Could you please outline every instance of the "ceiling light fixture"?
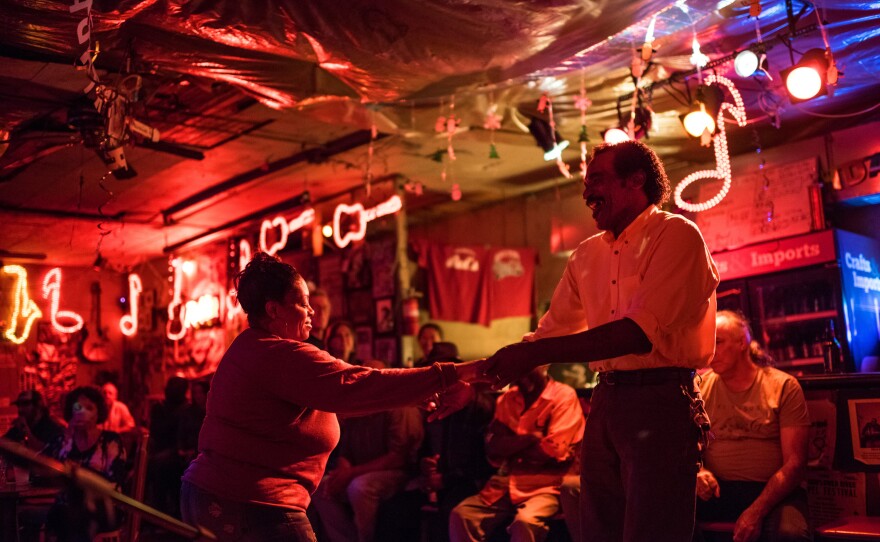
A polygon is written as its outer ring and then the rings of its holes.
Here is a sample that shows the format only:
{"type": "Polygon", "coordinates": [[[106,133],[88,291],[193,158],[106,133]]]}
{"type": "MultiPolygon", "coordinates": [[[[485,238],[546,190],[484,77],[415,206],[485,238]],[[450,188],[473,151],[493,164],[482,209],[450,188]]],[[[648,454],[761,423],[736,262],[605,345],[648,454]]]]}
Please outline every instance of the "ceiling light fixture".
{"type": "Polygon", "coordinates": [[[602,132],[602,136],[605,143],[608,144],[615,145],[622,142],[630,140],[630,138],[626,131],[618,127],[614,127],[609,129],[602,132]]]}
{"type": "Polygon", "coordinates": [[[569,141],[562,139],[558,132],[554,132],[551,127],[549,122],[537,117],[531,117],[529,122],[528,129],[535,139],[537,143],[544,151],[544,161],[553,161],[560,157],[563,150],[569,146],[569,141]]]}
{"type": "Polygon", "coordinates": [[[793,103],[805,101],[827,93],[827,84],[836,83],[836,78],[833,82],[828,80],[829,71],[828,52],[822,49],[816,48],[808,51],[803,55],[798,63],[789,68],[779,71],[793,103]]]}
{"type": "Polygon", "coordinates": [[[747,49],[737,54],[734,63],[735,72],[741,77],[747,78],[754,74],[757,70],[759,65],[759,60],[757,55],[752,50],[747,49]]]}

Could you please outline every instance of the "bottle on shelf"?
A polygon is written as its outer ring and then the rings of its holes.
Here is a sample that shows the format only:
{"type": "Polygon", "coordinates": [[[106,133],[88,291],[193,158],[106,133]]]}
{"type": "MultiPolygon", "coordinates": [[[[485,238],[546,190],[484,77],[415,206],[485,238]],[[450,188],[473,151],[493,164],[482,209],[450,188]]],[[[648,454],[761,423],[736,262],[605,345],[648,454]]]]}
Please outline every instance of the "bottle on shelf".
{"type": "Polygon", "coordinates": [[[823,349],[824,367],[825,373],[841,373],[844,371],[841,347],[839,341],[836,336],[834,323],[834,319],[828,319],[823,338],[823,349]]]}

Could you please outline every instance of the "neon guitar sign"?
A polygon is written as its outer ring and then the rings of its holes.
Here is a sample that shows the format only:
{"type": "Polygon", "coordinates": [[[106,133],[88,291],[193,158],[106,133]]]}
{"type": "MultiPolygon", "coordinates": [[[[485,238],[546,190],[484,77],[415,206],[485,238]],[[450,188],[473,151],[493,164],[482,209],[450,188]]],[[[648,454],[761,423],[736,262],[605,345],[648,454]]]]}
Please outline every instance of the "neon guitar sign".
{"type": "MultiPolygon", "coordinates": [[[[271,220],[264,220],[261,225],[260,238],[260,247],[262,251],[270,255],[274,255],[286,246],[290,234],[300,229],[313,222],[315,217],[315,213],[314,209],[307,209],[295,218],[289,221],[281,216],[277,216],[271,220]],[[270,245],[267,243],[267,233],[274,228],[278,228],[280,232],[278,241],[270,245]]],[[[248,256],[250,256],[250,250],[248,245],[248,256]]]]}
{"type": "Polygon", "coordinates": [[[339,248],[343,248],[351,242],[360,240],[365,237],[367,223],[374,220],[397,212],[402,209],[402,199],[397,195],[393,195],[387,200],[374,207],[365,210],[362,204],[358,203],[352,205],[340,204],[334,209],[333,226],[333,235],[335,243],[339,248]],[[351,230],[342,235],[340,225],[343,214],[348,215],[357,215],[357,229],[351,230]]]}

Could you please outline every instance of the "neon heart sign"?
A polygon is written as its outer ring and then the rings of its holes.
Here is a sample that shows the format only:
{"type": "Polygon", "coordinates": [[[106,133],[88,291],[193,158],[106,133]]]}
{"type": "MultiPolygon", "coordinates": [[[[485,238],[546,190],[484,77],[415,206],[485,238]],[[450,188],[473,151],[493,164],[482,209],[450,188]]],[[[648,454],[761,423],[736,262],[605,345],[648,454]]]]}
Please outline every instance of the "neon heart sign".
{"type": "Polygon", "coordinates": [[[264,220],[261,225],[260,240],[260,247],[262,251],[270,255],[274,255],[286,246],[289,234],[294,232],[313,222],[315,217],[315,213],[314,209],[307,209],[291,221],[287,221],[283,216],[277,216],[271,220],[264,220]],[[267,237],[267,233],[274,228],[278,228],[280,232],[278,241],[268,246],[267,237]]]}
{"type": "Polygon", "coordinates": [[[333,226],[333,235],[335,243],[339,248],[343,248],[351,242],[360,240],[365,237],[367,223],[381,217],[395,213],[402,209],[402,201],[400,197],[395,194],[385,201],[372,208],[365,210],[362,204],[358,203],[353,205],[341,204],[337,205],[334,211],[333,226]],[[357,215],[358,227],[355,231],[347,231],[344,235],[340,235],[340,222],[343,214],[350,215],[357,215]]]}
{"type": "Polygon", "coordinates": [[[722,103],[716,118],[716,124],[718,132],[714,139],[714,148],[716,160],[716,169],[697,171],[684,178],[676,187],[674,195],[675,202],[678,207],[689,212],[699,212],[707,210],[718,204],[727,195],[732,183],[731,169],[725,127],[724,128],[723,110],[728,109],[740,127],[746,126],[746,114],[742,98],[733,83],[727,78],[713,74],[708,76],[705,81],[705,85],[718,84],[726,86],[735,100],[735,105],[726,102],[722,103]],[[686,187],[701,179],[723,179],[722,187],[716,195],[705,202],[694,204],[684,201],[681,195],[686,187]]]}

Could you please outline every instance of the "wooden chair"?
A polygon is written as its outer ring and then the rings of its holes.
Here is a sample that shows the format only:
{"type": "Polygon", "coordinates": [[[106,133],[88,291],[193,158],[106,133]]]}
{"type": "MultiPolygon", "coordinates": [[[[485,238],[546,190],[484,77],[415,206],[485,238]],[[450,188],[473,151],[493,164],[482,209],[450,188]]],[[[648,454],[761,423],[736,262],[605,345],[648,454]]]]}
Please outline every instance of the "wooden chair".
{"type": "MultiPolygon", "coordinates": [[[[140,428],[136,436],[133,449],[134,453],[134,460],[132,468],[122,492],[138,501],[143,501],[147,461],[147,455],[149,439],[149,433],[146,429],[140,428]]],[[[116,530],[97,534],[91,542],[137,542],[141,523],[140,515],[129,512],[126,516],[122,527],[116,530]]]]}

